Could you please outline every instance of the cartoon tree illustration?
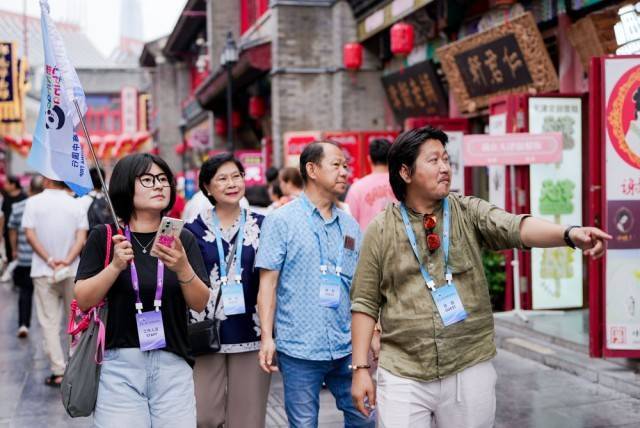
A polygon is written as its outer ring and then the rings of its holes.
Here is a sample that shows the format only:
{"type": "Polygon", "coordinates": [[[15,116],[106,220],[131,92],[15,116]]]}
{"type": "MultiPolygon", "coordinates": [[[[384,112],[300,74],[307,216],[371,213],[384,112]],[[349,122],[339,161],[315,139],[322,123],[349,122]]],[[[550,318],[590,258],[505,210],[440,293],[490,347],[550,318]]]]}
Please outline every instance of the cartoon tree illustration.
{"type": "MultiPolygon", "coordinates": [[[[561,224],[561,216],[573,213],[574,209],[573,200],[573,196],[575,188],[575,183],[568,179],[556,181],[548,179],[543,181],[539,202],[540,212],[544,215],[553,215],[555,224],[561,224]]],[[[564,278],[571,278],[574,274],[573,270],[574,250],[566,248],[543,249],[541,268],[541,277],[547,279],[553,279],[555,283],[555,290],[553,294],[556,298],[560,296],[560,280],[564,278]]]]}

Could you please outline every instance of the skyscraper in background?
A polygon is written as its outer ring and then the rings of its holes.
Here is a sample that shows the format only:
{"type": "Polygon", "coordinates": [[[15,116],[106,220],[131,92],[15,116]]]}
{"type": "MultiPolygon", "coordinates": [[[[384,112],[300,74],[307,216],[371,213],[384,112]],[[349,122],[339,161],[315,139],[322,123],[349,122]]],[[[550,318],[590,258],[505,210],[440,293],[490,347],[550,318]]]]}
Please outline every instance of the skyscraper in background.
{"type": "Polygon", "coordinates": [[[137,66],[138,59],[143,47],[144,34],[142,10],[139,0],[120,0],[120,37],[118,45],[109,56],[109,60],[118,65],[123,66],[137,66]]]}

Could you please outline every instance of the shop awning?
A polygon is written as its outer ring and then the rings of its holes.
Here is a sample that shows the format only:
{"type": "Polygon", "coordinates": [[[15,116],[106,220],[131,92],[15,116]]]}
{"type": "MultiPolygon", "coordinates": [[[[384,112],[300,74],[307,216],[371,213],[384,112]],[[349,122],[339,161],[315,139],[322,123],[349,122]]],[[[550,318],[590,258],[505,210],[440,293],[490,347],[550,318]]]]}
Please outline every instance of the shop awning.
{"type": "MultiPolygon", "coordinates": [[[[258,78],[271,70],[271,43],[267,43],[245,49],[240,53],[238,62],[234,66],[232,70],[233,87],[239,89],[253,82],[258,78]]],[[[228,83],[227,74],[220,66],[214,73],[207,77],[201,85],[196,89],[195,94],[196,98],[201,106],[205,109],[212,110],[219,108],[224,108],[225,103],[224,92],[228,83]]]]}
{"type": "MultiPolygon", "coordinates": [[[[142,131],[132,134],[107,135],[103,136],[92,135],[91,138],[94,148],[99,159],[119,158],[127,154],[136,152],[141,150],[145,144],[151,140],[151,134],[146,131],[142,131]]],[[[25,158],[28,154],[32,144],[32,136],[28,134],[18,136],[7,135],[3,137],[4,142],[8,148],[14,150],[25,158]]],[[[89,150],[85,137],[79,136],[86,159],[92,159],[89,150]]]]}

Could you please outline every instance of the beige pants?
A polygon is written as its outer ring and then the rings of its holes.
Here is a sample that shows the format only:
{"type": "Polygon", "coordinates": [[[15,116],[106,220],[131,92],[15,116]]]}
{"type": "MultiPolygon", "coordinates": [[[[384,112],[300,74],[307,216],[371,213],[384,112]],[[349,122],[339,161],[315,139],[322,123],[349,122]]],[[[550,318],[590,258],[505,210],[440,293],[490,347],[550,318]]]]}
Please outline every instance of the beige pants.
{"type": "Polygon", "coordinates": [[[495,396],[496,372],[490,360],[468,368],[457,374],[436,381],[424,382],[397,376],[382,368],[378,367],[377,402],[379,428],[405,427],[428,428],[432,426],[432,418],[438,428],[493,428],[495,418],[496,400],[495,396]]]}
{"type": "Polygon", "coordinates": [[[70,312],[70,304],[73,298],[73,290],[74,282],[73,278],[69,278],[54,284],[49,284],[49,277],[37,277],[33,279],[36,314],[43,333],[44,343],[44,350],[50,361],[52,373],[56,375],[63,375],[65,368],[65,357],[63,353],[60,337],[61,322],[64,315],[67,320],[70,312]]]}
{"type": "Polygon", "coordinates": [[[270,375],[261,370],[258,364],[258,351],[228,354],[213,354],[197,357],[193,373],[195,388],[197,416],[197,427],[202,428],[216,428],[224,426],[226,428],[259,428],[265,426],[266,408],[270,383],[270,375]]]}

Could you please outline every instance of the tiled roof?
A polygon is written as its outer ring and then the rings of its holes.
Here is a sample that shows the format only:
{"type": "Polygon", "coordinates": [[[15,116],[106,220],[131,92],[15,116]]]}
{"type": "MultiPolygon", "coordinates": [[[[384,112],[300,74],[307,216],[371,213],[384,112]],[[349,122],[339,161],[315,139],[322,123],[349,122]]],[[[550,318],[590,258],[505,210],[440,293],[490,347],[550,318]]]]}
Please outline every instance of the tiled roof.
{"type": "MultiPolygon", "coordinates": [[[[109,67],[113,65],[106,59],[102,55],[83,32],[79,26],[61,23],[56,23],[57,28],[63,39],[69,57],[73,65],[77,68],[102,68],[109,67]]],[[[24,39],[23,30],[23,15],[0,10],[0,40],[17,42],[18,51],[22,56],[24,39]]],[[[39,17],[27,17],[28,39],[28,60],[31,67],[37,66],[44,63],[43,43],[41,33],[41,26],[39,17]]]]}

